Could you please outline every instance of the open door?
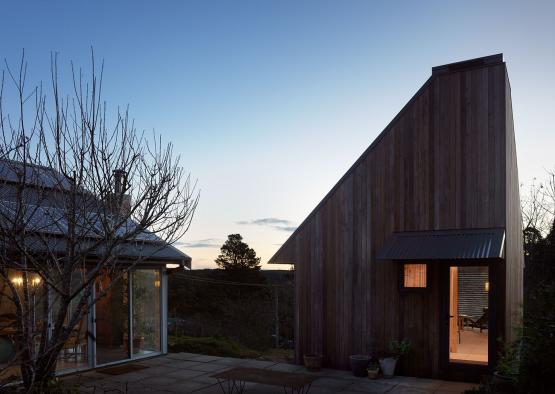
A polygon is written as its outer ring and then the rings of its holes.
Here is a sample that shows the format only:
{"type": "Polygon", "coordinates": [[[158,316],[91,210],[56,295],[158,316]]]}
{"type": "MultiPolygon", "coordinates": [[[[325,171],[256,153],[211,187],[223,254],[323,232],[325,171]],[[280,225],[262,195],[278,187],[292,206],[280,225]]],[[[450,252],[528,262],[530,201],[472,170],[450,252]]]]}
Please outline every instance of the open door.
{"type": "Polygon", "coordinates": [[[479,265],[449,264],[443,275],[443,280],[445,284],[443,292],[443,308],[446,318],[442,327],[442,356],[446,378],[457,379],[478,379],[480,375],[486,373],[490,360],[490,350],[493,342],[490,318],[490,282],[489,267],[485,265],[479,265]]]}

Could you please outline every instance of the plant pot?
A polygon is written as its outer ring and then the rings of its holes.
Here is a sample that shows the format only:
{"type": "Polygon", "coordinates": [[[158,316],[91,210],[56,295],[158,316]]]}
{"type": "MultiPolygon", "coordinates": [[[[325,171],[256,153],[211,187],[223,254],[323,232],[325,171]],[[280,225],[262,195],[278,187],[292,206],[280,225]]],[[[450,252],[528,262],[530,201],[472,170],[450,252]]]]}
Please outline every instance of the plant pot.
{"type": "Polygon", "coordinates": [[[304,364],[308,371],[315,372],[320,371],[322,366],[322,356],[318,355],[309,354],[303,356],[304,364]]]}
{"type": "Polygon", "coordinates": [[[379,367],[375,367],[377,368],[369,368],[367,369],[368,377],[371,379],[377,379],[379,375],[379,367]]]}
{"type": "Polygon", "coordinates": [[[395,368],[396,368],[397,358],[393,357],[387,357],[385,358],[380,358],[379,361],[380,367],[383,373],[384,377],[389,378],[393,376],[394,376],[395,368]]]}
{"type": "Polygon", "coordinates": [[[511,375],[505,375],[498,371],[494,371],[493,376],[491,382],[497,392],[504,393],[506,392],[509,393],[514,391],[515,380],[515,376],[511,375]]]}
{"type": "Polygon", "coordinates": [[[351,369],[353,373],[353,375],[359,377],[363,377],[367,376],[367,368],[370,361],[370,357],[363,355],[351,355],[350,357],[351,369]]]}

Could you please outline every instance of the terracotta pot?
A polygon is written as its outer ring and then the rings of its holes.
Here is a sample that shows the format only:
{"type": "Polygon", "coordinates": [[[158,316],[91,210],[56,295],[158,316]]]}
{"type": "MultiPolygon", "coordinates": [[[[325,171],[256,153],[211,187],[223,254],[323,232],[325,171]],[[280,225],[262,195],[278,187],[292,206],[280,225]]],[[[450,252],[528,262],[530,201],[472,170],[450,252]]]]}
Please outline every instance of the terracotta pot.
{"type": "Polygon", "coordinates": [[[371,379],[377,379],[379,375],[379,367],[375,367],[377,368],[369,368],[367,369],[368,377],[371,379]]]}
{"type": "Polygon", "coordinates": [[[304,364],[304,365],[309,371],[314,372],[320,371],[322,366],[322,356],[320,355],[308,354],[303,356],[304,364]]]}
{"type": "Polygon", "coordinates": [[[380,358],[379,361],[380,367],[383,373],[384,377],[389,378],[393,376],[394,376],[395,368],[396,368],[397,358],[393,357],[386,357],[384,358],[380,358]]]}

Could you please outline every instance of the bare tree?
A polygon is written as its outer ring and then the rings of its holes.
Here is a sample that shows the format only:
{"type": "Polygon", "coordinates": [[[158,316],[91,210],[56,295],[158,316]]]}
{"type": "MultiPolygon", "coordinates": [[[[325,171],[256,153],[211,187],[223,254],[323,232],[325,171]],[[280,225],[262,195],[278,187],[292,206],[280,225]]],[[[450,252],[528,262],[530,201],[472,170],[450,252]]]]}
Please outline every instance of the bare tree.
{"type": "Polygon", "coordinates": [[[24,55],[18,69],[14,70],[6,63],[0,90],[0,271],[0,301],[14,303],[14,336],[23,384],[29,391],[38,390],[53,376],[60,353],[75,327],[95,303],[108,292],[109,288],[93,289],[100,275],[109,274],[114,278],[120,277],[135,265],[151,257],[158,249],[179,239],[189,228],[198,200],[195,185],[180,165],[180,157],[174,153],[172,145],[164,145],[159,136],[148,137],[136,130],[127,110],[118,111],[111,122],[101,95],[103,66],[97,69],[92,51],[91,76],[86,81],[82,72],[71,65],[72,89],[67,96],[61,95],[56,54],[51,57],[51,81],[48,89],[41,84],[28,90],[26,84],[27,65],[24,55]],[[36,316],[51,315],[49,326],[36,316]],[[8,102],[6,87],[11,87],[14,94],[8,102]],[[13,272],[18,272],[18,281],[14,283],[13,272]],[[121,255],[129,256],[132,252],[123,265],[121,255]]]}
{"type": "Polygon", "coordinates": [[[555,170],[546,171],[546,176],[545,180],[540,182],[535,178],[526,187],[523,183],[521,186],[521,199],[523,226],[524,231],[530,230],[536,232],[540,235],[545,236],[551,230],[555,217],[555,170]]]}

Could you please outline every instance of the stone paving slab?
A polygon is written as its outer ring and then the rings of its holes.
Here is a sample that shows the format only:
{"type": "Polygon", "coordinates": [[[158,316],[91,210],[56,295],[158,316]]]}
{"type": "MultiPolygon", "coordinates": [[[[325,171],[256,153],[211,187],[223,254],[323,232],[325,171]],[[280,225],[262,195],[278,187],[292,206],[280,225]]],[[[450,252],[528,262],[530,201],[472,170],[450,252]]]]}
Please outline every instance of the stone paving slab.
{"type": "Polygon", "coordinates": [[[220,371],[228,369],[230,369],[230,366],[216,363],[201,363],[201,364],[189,367],[192,370],[210,372],[214,373],[220,371]]]}
{"type": "Polygon", "coordinates": [[[352,383],[348,386],[348,390],[353,391],[359,392],[374,393],[385,393],[390,391],[394,386],[390,384],[382,382],[379,380],[371,380],[367,379],[367,380],[356,381],[352,383]]]}
{"type": "Polygon", "coordinates": [[[283,372],[305,372],[305,368],[304,367],[299,365],[293,364],[278,363],[278,364],[273,365],[266,368],[266,369],[271,370],[283,372]]]}
{"type": "Polygon", "coordinates": [[[197,377],[192,378],[192,381],[203,383],[207,385],[211,385],[218,384],[218,380],[210,376],[214,374],[214,372],[210,372],[203,375],[195,376],[197,377]]]}
{"type": "Polygon", "coordinates": [[[213,356],[203,355],[197,355],[196,357],[192,357],[188,360],[194,361],[205,362],[210,362],[224,359],[224,357],[213,356]]]}
{"type": "Polygon", "coordinates": [[[230,366],[241,366],[250,360],[248,360],[237,358],[225,357],[227,358],[221,358],[223,359],[212,361],[215,363],[230,366]]]}
{"type": "Polygon", "coordinates": [[[264,369],[272,366],[277,364],[278,363],[271,361],[253,360],[249,360],[245,362],[242,366],[252,368],[259,368],[264,369]]]}
{"type": "MultiPolygon", "coordinates": [[[[388,379],[370,380],[366,378],[354,377],[350,371],[323,369],[318,372],[309,372],[303,367],[299,365],[260,360],[210,356],[187,353],[177,353],[135,362],[149,368],[120,375],[109,375],[91,371],[67,377],[66,381],[69,385],[77,383],[83,384],[78,392],[92,393],[95,385],[99,388],[116,388],[124,392],[127,386],[127,394],[142,393],[173,394],[181,393],[222,394],[217,379],[211,377],[214,373],[238,366],[258,368],[296,373],[304,373],[317,377],[310,390],[310,394],[329,394],[333,393],[352,394],[370,393],[413,394],[451,394],[460,393],[476,385],[466,383],[398,376],[388,379]]],[[[251,383],[246,383],[246,394],[283,393],[282,387],[251,383]]]]}
{"type": "Polygon", "coordinates": [[[316,380],[312,383],[312,387],[321,387],[335,390],[336,391],[340,391],[346,388],[352,384],[352,382],[348,380],[342,379],[336,379],[325,377],[321,377],[316,380]]]}
{"type": "Polygon", "coordinates": [[[190,353],[170,353],[163,358],[166,358],[172,360],[190,360],[191,358],[195,358],[199,356],[198,354],[190,353]]]}
{"type": "Polygon", "coordinates": [[[184,369],[175,372],[169,373],[167,376],[179,379],[182,381],[185,381],[193,378],[207,373],[205,371],[191,370],[189,370],[184,369]]]}

